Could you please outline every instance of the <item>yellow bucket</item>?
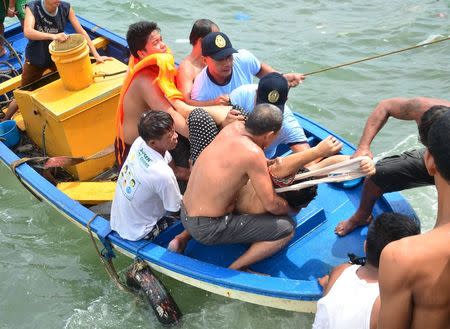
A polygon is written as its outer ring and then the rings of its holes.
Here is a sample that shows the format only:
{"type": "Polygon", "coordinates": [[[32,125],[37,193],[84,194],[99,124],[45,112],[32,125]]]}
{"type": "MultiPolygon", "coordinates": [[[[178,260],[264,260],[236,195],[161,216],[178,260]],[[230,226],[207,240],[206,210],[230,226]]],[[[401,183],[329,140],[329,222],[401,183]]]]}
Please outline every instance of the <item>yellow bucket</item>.
{"type": "Polygon", "coordinates": [[[85,38],[80,34],[71,34],[65,42],[53,41],[49,44],[49,49],[52,59],[55,63],[63,84],[67,90],[75,91],[83,89],[92,84],[93,80],[93,70],[89,56],[89,49],[85,38]]]}

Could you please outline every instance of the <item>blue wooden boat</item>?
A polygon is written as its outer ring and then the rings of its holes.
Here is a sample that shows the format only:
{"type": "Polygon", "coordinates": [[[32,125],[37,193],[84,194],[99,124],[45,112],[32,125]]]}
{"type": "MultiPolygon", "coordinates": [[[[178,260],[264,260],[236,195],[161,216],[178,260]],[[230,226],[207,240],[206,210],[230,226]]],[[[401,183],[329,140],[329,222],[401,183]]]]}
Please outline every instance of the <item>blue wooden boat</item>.
{"type": "MultiPolygon", "coordinates": [[[[137,257],[146,261],[152,269],[185,283],[213,293],[261,305],[299,312],[315,312],[315,300],[320,298],[322,291],[316,279],[330,272],[331,268],[348,260],[348,252],[363,256],[363,244],[367,228],[361,228],[342,238],[338,237],[334,234],[334,229],[338,222],[350,216],[359,204],[361,184],[320,184],[318,191],[318,196],[304,209],[296,217],[297,226],[295,236],[285,249],[273,256],[254,265],[251,269],[271,276],[264,276],[231,270],[226,267],[247,249],[248,245],[233,245],[205,246],[195,241],[190,241],[184,255],[171,252],[166,249],[170,240],[183,230],[181,224],[175,224],[162,233],[156,240],[151,242],[145,241],[131,242],[120,238],[118,234],[110,230],[109,220],[93,213],[90,209],[69,197],[58,189],[28,164],[22,164],[16,168],[15,173],[20,181],[39,198],[47,202],[65,217],[86,231],[88,222],[93,219],[90,225],[92,231],[103,243],[132,258],[137,257]]],[[[102,52],[127,64],[128,50],[124,39],[79,17],[81,24],[93,39],[101,37],[108,41],[102,52]]],[[[327,129],[299,114],[295,114],[305,131],[312,146],[331,134],[344,143],[342,154],[353,154],[354,148],[351,144],[327,129]]],[[[397,211],[415,217],[414,211],[399,193],[389,193],[380,199],[374,209],[374,216],[386,211],[397,211]]],[[[11,43],[22,58],[26,42],[18,24],[8,28],[4,34],[11,43]]],[[[7,167],[19,159],[19,155],[0,142],[0,159],[7,167]]],[[[16,59],[12,59],[10,64],[4,67],[14,66],[20,72],[20,65],[16,59]]],[[[278,154],[287,153],[287,148],[280,147],[278,154]]]]}

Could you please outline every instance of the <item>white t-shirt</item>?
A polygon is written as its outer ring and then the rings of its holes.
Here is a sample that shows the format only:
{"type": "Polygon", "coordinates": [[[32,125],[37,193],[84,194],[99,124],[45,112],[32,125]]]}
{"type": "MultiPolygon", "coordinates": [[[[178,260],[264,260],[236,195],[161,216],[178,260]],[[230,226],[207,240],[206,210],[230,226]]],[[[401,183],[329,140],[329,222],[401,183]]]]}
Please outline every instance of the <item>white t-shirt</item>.
{"type": "MultiPolygon", "coordinates": [[[[290,145],[300,143],[306,143],[307,139],[303,129],[287,104],[284,105],[283,118],[282,126],[278,135],[276,138],[264,151],[267,158],[272,158],[276,153],[277,147],[281,144],[285,144],[290,145]]],[[[257,84],[250,84],[248,85],[243,85],[233,90],[229,95],[231,103],[243,107],[243,108],[247,114],[253,111],[255,105],[257,84]]]]}
{"type": "Polygon", "coordinates": [[[196,76],[191,93],[191,99],[199,101],[206,101],[214,99],[219,96],[225,94],[229,94],[236,88],[245,84],[251,84],[253,81],[253,77],[261,70],[261,64],[255,56],[245,49],[241,49],[237,53],[233,54],[233,65],[232,76],[229,82],[225,85],[218,85],[212,81],[207,72],[207,66],[196,76]]]}
{"type": "Polygon", "coordinates": [[[181,196],[180,191],[173,171],[168,164],[172,161],[171,156],[167,150],[164,157],[159,153],[148,146],[142,138],[138,137],[132,145],[128,156],[120,172],[112,205],[111,216],[111,228],[117,232],[122,238],[133,241],[141,239],[147,235],[152,229],[158,220],[162,218],[167,211],[176,212],[180,210],[181,196]]]}
{"type": "Polygon", "coordinates": [[[344,270],[332,287],[326,296],[322,297],[317,304],[317,311],[314,323],[312,329],[346,329],[351,328],[366,329],[370,329],[370,321],[373,305],[379,294],[379,287],[378,283],[368,283],[364,280],[359,279],[356,272],[360,265],[352,265],[344,270]]]}

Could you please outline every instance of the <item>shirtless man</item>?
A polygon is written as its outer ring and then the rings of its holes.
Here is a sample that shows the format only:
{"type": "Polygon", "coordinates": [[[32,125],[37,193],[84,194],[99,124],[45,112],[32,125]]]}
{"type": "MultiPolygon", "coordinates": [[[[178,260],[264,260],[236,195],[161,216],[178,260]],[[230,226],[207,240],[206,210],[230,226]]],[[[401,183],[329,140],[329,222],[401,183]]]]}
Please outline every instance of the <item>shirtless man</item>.
{"type": "MultiPolygon", "coordinates": [[[[130,146],[138,136],[137,124],[142,114],[150,109],[164,111],[170,114],[174,120],[176,132],[188,138],[188,131],[185,118],[170,105],[159,86],[155,81],[158,76],[158,70],[153,64],[138,71],[126,89],[122,89],[122,110],[119,108],[122,113],[123,117],[121,125],[122,133],[118,130],[118,135],[116,141],[116,155],[119,165],[123,164],[130,146]]],[[[169,51],[164,42],[159,28],[155,22],[141,21],[130,25],[126,36],[128,45],[132,56],[130,60],[135,60],[138,62],[151,55],[156,54],[164,54],[169,51]]]]}
{"type": "MultiPolygon", "coordinates": [[[[384,193],[398,191],[415,187],[431,185],[434,184],[433,178],[427,173],[423,159],[424,149],[409,151],[393,156],[382,159],[376,165],[376,174],[365,179],[359,207],[355,213],[348,219],[338,224],[335,230],[336,234],[343,236],[349,233],[358,227],[370,223],[372,210],[377,200],[384,193]]],[[[368,118],[364,130],[354,157],[364,155],[373,157],[370,147],[372,141],[390,117],[402,120],[414,120],[418,125],[423,115],[431,106],[438,105],[450,106],[450,101],[446,100],[421,97],[408,99],[406,98],[392,98],[381,101],[368,118]]]]}
{"type": "MultiPolygon", "coordinates": [[[[188,128],[185,119],[195,107],[189,105],[183,102],[181,92],[175,87],[175,69],[173,57],[162,39],[159,27],[153,22],[142,21],[130,25],[127,35],[127,41],[131,54],[129,71],[121,91],[117,120],[117,134],[115,143],[117,164],[121,167],[128,153],[130,146],[138,136],[137,125],[141,114],[149,110],[160,110],[169,113],[174,120],[176,130],[179,135],[179,141],[176,149],[171,152],[176,165],[187,168],[188,155],[185,156],[187,146],[188,128]],[[176,111],[170,102],[178,105],[176,111]],[[161,67],[156,66],[157,61],[162,63],[161,67]]],[[[219,125],[227,116],[230,106],[212,106],[204,109],[214,114],[214,118],[219,125]]]]}
{"type": "Polygon", "coordinates": [[[424,158],[426,167],[430,175],[434,177],[438,195],[438,207],[437,220],[434,229],[424,234],[403,239],[388,245],[381,254],[379,278],[381,305],[378,325],[378,329],[395,328],[413,328],[442,329],[450,327],[450,252],[449,244],[450,230],[450,110],[431,122],[423,122],[421,134],[421,141],[426,147],[424,158]]]}
{"type": "Polygon", "coordinates": [[[245,270],[252,264],[272,255],[284,247],[293,236],[294,228],[294,223],[291,218],[286,215],[292,211],[287,202],[276,194],[272,186],[263,149],[269,145],[277,135],[282,123],[282,114],[280,110],[272,105],[262,104],[256,107],[249,117],[245,124],[241,120],[227,125],[201,154],[194,165],[183,200],[180,216],[184,227],[195,239],[205,244],[240,243],[252,243],[249,249],[229,266],[233,269],[245,270]],[[266,209],[266,214],[260,215],[238,215],[234,214],[236,198],[241,188],[246,184],[250,178],[260,200],[266,209]]]}
{"type": "MultiPolygon", "coordinates": [[[[191,100],[191,92],[193,84],[195,78],[206,65],[203,59],[201,46],[202,40],[209,32],[219,32],[219,27],[215,23],[208,19],[199,19],[194,24],[190,33],[189,40],[192,47],[192,51],[179,65],[177,73],[177,87],[182,93],[185,101],[189,104],[196,105],[195,101],[191,100]]],[[[204,104],[208,105],[228,105],[228,100],[221,96],[220,96],[213,100],[204,104]]]]}

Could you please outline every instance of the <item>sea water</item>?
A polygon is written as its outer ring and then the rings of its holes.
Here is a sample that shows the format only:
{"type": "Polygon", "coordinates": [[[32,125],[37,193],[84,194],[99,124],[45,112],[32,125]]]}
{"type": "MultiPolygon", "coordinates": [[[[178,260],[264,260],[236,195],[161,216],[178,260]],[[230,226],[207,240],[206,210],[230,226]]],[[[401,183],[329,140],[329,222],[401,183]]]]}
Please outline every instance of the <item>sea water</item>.
{"type": "MultiPolygon", "coordinates": [[[[344,1],[309,0],[289,1],[210,1],[187,1],[109,0],[98,2],[75,0],[70,2],[76,13],[124,37],[129,24],[141,20],[155,20],[161,28],[164,39],[179,62],[190,50],[190,44],[186,42],[193,22],[199,18],[211,18],[230,38],[235,48],[246,48],[264,62],[283,72],[308,72],[378,54],[412,46],[437,37],[450,35],[449,1],[393,1],[389,0],[367,1],[348,0],[344,1]]],[[[117,290],[102,267],[87,235],[47,205],[36,200],[16,179],[5,166],[0,167],[0,328],[161,328],[148,306],[139,299],[117,290]]],[[[450,99],[450,45],[449,41],[311,76],[300,86],[289,92],[289,103],[292,109],[314,119],[357,145],[367,117],[379,101],[385,98],[423,96],[450,99]]],[[[313,315],[282,311],[241,302],[210,294],[163,276],[164,281],[185,315],[179,328],[311,328],[313,315]]],[[[372,143],[373,154],[380,157],[419,147],[415,123],[391,119],[372,143]]],[[[428,230],[434,226],[436,210],[436,194],[433,186],[403,192],[421,219],[423,229],[428,230]]],[[[119,271],[123,271],[131,261],[120,255],[115,262],[119,271]]],[[[7,18],[7,24],[15,20],[7,18]]]]}

